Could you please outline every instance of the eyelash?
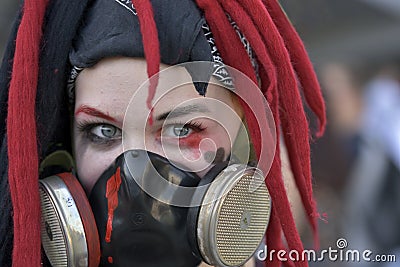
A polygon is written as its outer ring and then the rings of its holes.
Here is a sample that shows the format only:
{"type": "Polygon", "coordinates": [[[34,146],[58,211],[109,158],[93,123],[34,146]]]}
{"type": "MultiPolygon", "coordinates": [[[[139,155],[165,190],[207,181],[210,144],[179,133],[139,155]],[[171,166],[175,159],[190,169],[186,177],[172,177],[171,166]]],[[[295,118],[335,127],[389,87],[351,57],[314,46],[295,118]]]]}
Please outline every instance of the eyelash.
{"type": "Polygon", "coordinates": [[[84,138],[97,145],[107,146],[111,146],[117,142],[122,137],[112,138],[104,138],[100,137],[93,133],[92,132],[93,129],[98,126],[105,126],[112,127],[116,129],[116,131],[122,131],[119,128],[111,124],[103,122],[83,121],[77,123],[77,128],[80,132],[84,134],[84,138]]]}
{"type": "Polygon", "coordinates": [[[184,124],[180,124],[186,127],[188,127],[195,131],[196,132],[200,132],[205,130],[207,128],[205,127],[204,127],[202,122],[197,122],[199,121],[193,122],[195,121],[190,121],[184,124]]]}
{"type": "MultiPolygon", "coordinates": [[[[205,127],[204,127],[202,122],[196,121],[190,121],[185,123],[179,122],[173,122],[166,124],[163,125],[163,129],[160,130],[161,133],[163,130],[164,129],[171,126],[176,126],[187,127],[192,130],[196,133],[204,131],[207,128],[205,127]]],[[[187,138],[188,136],[184,137],[180,137],[183,138],[187,138]]]]}

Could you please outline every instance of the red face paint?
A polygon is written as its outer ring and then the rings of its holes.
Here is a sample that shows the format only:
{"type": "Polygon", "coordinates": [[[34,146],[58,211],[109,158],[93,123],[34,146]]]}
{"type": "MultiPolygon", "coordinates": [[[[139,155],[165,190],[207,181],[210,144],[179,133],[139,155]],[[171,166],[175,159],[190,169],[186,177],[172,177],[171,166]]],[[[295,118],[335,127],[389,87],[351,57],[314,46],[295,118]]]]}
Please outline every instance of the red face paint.
{"type": "Polygon", "coordinates": [[[207,137],[205,133],[203,132],[192,132],[189,136],[185,137],[177,138],[179,137],[167,137],[165,136],[161,137],[161,130],[159,130],[157,134],[157,137],[155,138],[157,142],[162,144],[163,145],[167,145],[168,147],[172,147],[178,151],[178,149],[185,150],[185,153],[186,152],[190,153],[193,158],[191,159],[197,160],[201,155],[200,144],[203,139],[207,137]]]}
{"type": "Polygon", "coordinates": [[[107,222],[106,231],[105,241],[108,243],[111,241],[112,227],[113,218],[114,212],[118,205],[118,191],[120,187],[121,183],[120,168],[118,168],[113,176],[107,181],[106,188],[106,197],[108,200],[108,218],[107,222]]]}
{"type": "Polygon", "coordinates": [[[151,127],[153,124],[153,116],[154,108],[153,106],[150,110],[150,113],[148,118],[148,122],[151,127]]]}
{"type": "Polygon", "coordinates": [[[188,136],[189,137],[179,138],[179,146],[183,146],[192,149],[199,149],[200,143],[203,138],[203,137],[201,134],[197,133],[193,133],[188,136]]]}
{"type": "Polygon", "coordinates": [[[80,113],[84,113],[88,115],[105,119],[112,122],[116,122],[116,119],[107,114],[104,113],[92,107],[84,105],[83,105],[79,107],[75,113],[75,115],[78,115],[80,113]]]}
{"type": "Polygon", "coordinates": [[[191,154],[193,155],[195,159],[198,159],[201,155],[200,146],[200,142],[205,138],[199,133],[193,133],[189,136],[184,138],[179,138],[179,147],[182,149],[189,149],[191,154]]]}

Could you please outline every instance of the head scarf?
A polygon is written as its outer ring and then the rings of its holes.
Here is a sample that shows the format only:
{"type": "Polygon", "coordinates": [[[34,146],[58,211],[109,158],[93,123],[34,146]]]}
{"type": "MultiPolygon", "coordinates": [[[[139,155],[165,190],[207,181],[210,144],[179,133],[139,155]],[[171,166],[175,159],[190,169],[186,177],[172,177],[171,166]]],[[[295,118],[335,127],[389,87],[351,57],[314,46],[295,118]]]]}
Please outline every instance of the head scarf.
{"type": "MultiPolygon", "coordinates": [[[[119,56],[134,57],[145,57],[137,11],[130,0],[116,0],[112,1],[106,0],[98,0],[87,11],[81,26],[75,38],[72,50],[69,56],[70,62],[73,67],[68,82],[68,92],[73,98],[74,84],[79,72],[86,68],[91,67],[103,58],[119,56]]],[[[233,81],[225,67],[207,22],[194,2],[185,0],[179,2],[168,0],[159,0],[152,3],[160,47],[160,61],[165,64],[172,65],[190,61],[214,61],[214,69],[210,71],[213,76],[225,86],[230,89],[234,88],[233,81]]],[[[249,43],[236,24],[227,14],[232,26],[240,37],[245,48],[257,73],[257,63],[249,43]]],[[[201,96],[206,94],[206,84],[195,82],[195,88],[201,96]]],[[[189,73],[196,75],[189,69],[189,73]]]]}
{"type": "MultiPolygon", "coordinates": [[[[93,50],[84,48],[87,42],[79,41],[79,33],[85,30],[85,20],[92,19],[90,15],[101,0],[70,0],[25,0],[21,16],[17,21],[7,50],[4,57],[0,73],[0,132],[1,136],[0,195],[2,203],[0,221],[0,265],[31,266],[40,266],[40,203],[38,189],[38,163],[51,151],[56,143],[69,147],[69,126],[66,87],[71,71],[70,60],[81,67],[89,66],[99,60],[102,55],[101,44],[93,50]],[[84,58],[90,56],[86,62],[73,58],[84,58]],[[92,52],[99,53],[88,56],[92,52]]],[[[246,74],[252,81],[257,82],[257,75],[245,47],[232,22],[238,27],[251,45],[257,62],[261,90],[270,104],[276,124],[277,136],[281,134],[288,150],[291,168],[313,231],[317,231],[317,212],[312,193],[308,123],[304,111],[301,92],[312,111],[317,115],[319,122],[318,136],[323,133],[325,125],[325,109],[317,79],[304,47],[297,34],[276,0],[221,0],[165,1],[170,4],[159,10],[156,5],[163,5],[164,1],[133,1],[137,22],[130,14],[131,26],[139,27],[140,33],[128,41],[140,48],[147,61],[147,70],[149,77],[158,72],[160,62],[203,59],[203,54],[209,58],[210,47],[200,30],[205,19],[213,35],[215,43],[224,62],[246,74]],[[186,12],[181,6],[185,7],[191,7],[190,17],[199,22],[193,25],[179,25],[174,33],[184,32],[186,26],[196,27],[186,38],[195,40],[193,48],[177,54],[166,55],[163,51],[164,41],[172,36],[162,36],[162,27],[170,27],[168,19],[174,20],[174,16],[186,12]],[[174,15],[160,15],[159,12],[174,15]]],[[[287,242],[288,249],[302,251],[303,247],[296,229],[282,178],[279,145],[273,163],[266,179],[273,203],[271,220],[266,235],[267,248],[278,250],[283,248],[282,231],[287,242]]],[[[249,108],[243,105],[256,153],[260,152],[260,133],[249,108]]],[[[279,260],[275,256],[271,262],[265,262],[270,266],[280,266],[279,260]]],[[[130,1],[120,0],[121,13],[128,13],[122,5],[130,1]]],[[[307,266],[307,261],[294,262],[295,266],[307,266]]],[[[112,37],[109,43],[104,43],[105,47],[112,45],[112,37]]],[[[148,103],[153,99],[150,93],[148,103]]],[[[156,84],[150,86],[155,90],[156,84]]]]}

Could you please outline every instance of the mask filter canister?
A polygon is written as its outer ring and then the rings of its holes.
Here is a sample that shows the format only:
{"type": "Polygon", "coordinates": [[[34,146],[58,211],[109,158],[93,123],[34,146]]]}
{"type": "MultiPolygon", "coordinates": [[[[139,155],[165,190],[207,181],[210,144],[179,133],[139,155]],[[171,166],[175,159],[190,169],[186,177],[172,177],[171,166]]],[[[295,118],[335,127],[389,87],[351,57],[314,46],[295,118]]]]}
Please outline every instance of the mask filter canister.
{"type": "MultiPolygon", "coordinates": [[[[203,198],[202,205],[196,208],[192,207],[188,215],[188,219],[189,223],[192,227],[191,231],[196,233],[195,241],[191,246],[198,246],[194,248],[208,264],[215,266],[239,266],[245,263],[254,253],[261,242],[266,230],[269,220],[271,205],[271,201],[269,193],[264,181],[264,177],[259,169],[240,164],[233,164],[222,170],[209,186],[203,198]],[[192,222],[197,219],[196,224],[192,222]],[[194,225],[198,226],[194,229],[194,225]]],[[[194,198],[199,197],[195,195],[194,198]]]]}
{"type": "Polygon", "coordinates": [[[68,267],[72,266],[81,267],[98,267],[100,258],[100,244],[94,217],[89,203],[81,186],[76,178],[70,173],[63,173],[56,176],[51,176],[41,180],[39,186],[42,216],[41,223],[41,235],[43,248],[49,261],[52,266],[68,267]]]}

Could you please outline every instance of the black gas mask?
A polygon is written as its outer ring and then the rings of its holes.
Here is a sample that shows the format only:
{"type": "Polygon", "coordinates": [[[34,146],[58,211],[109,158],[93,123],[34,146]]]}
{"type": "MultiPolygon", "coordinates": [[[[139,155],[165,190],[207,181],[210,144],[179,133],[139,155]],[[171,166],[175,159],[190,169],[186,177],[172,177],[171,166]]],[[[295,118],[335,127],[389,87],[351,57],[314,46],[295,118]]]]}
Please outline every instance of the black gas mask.
{"type": "Polygon", "coordinates": [[[116,160],[100,177],[93,188],[88,200],[76,179],[70,174],[63,174],[49,177],[40,181],[40,187],[42,210],[42,243],[48,259],[53,266],[171,266],[175,267],[197,266],[202,260],[213,266],[238,266],[246,262],[253,254],[263,238],[269,219],[271,202],[268,191],[264,183],[264,176],[257,168],[239,164],[217,163],[202,179],[195,173],[186,171],[159,155],[142,150],[130,150],[119,156],[116,160]],[[163,186],[164,182],[169,183],[168,187],[163,186]]]}

